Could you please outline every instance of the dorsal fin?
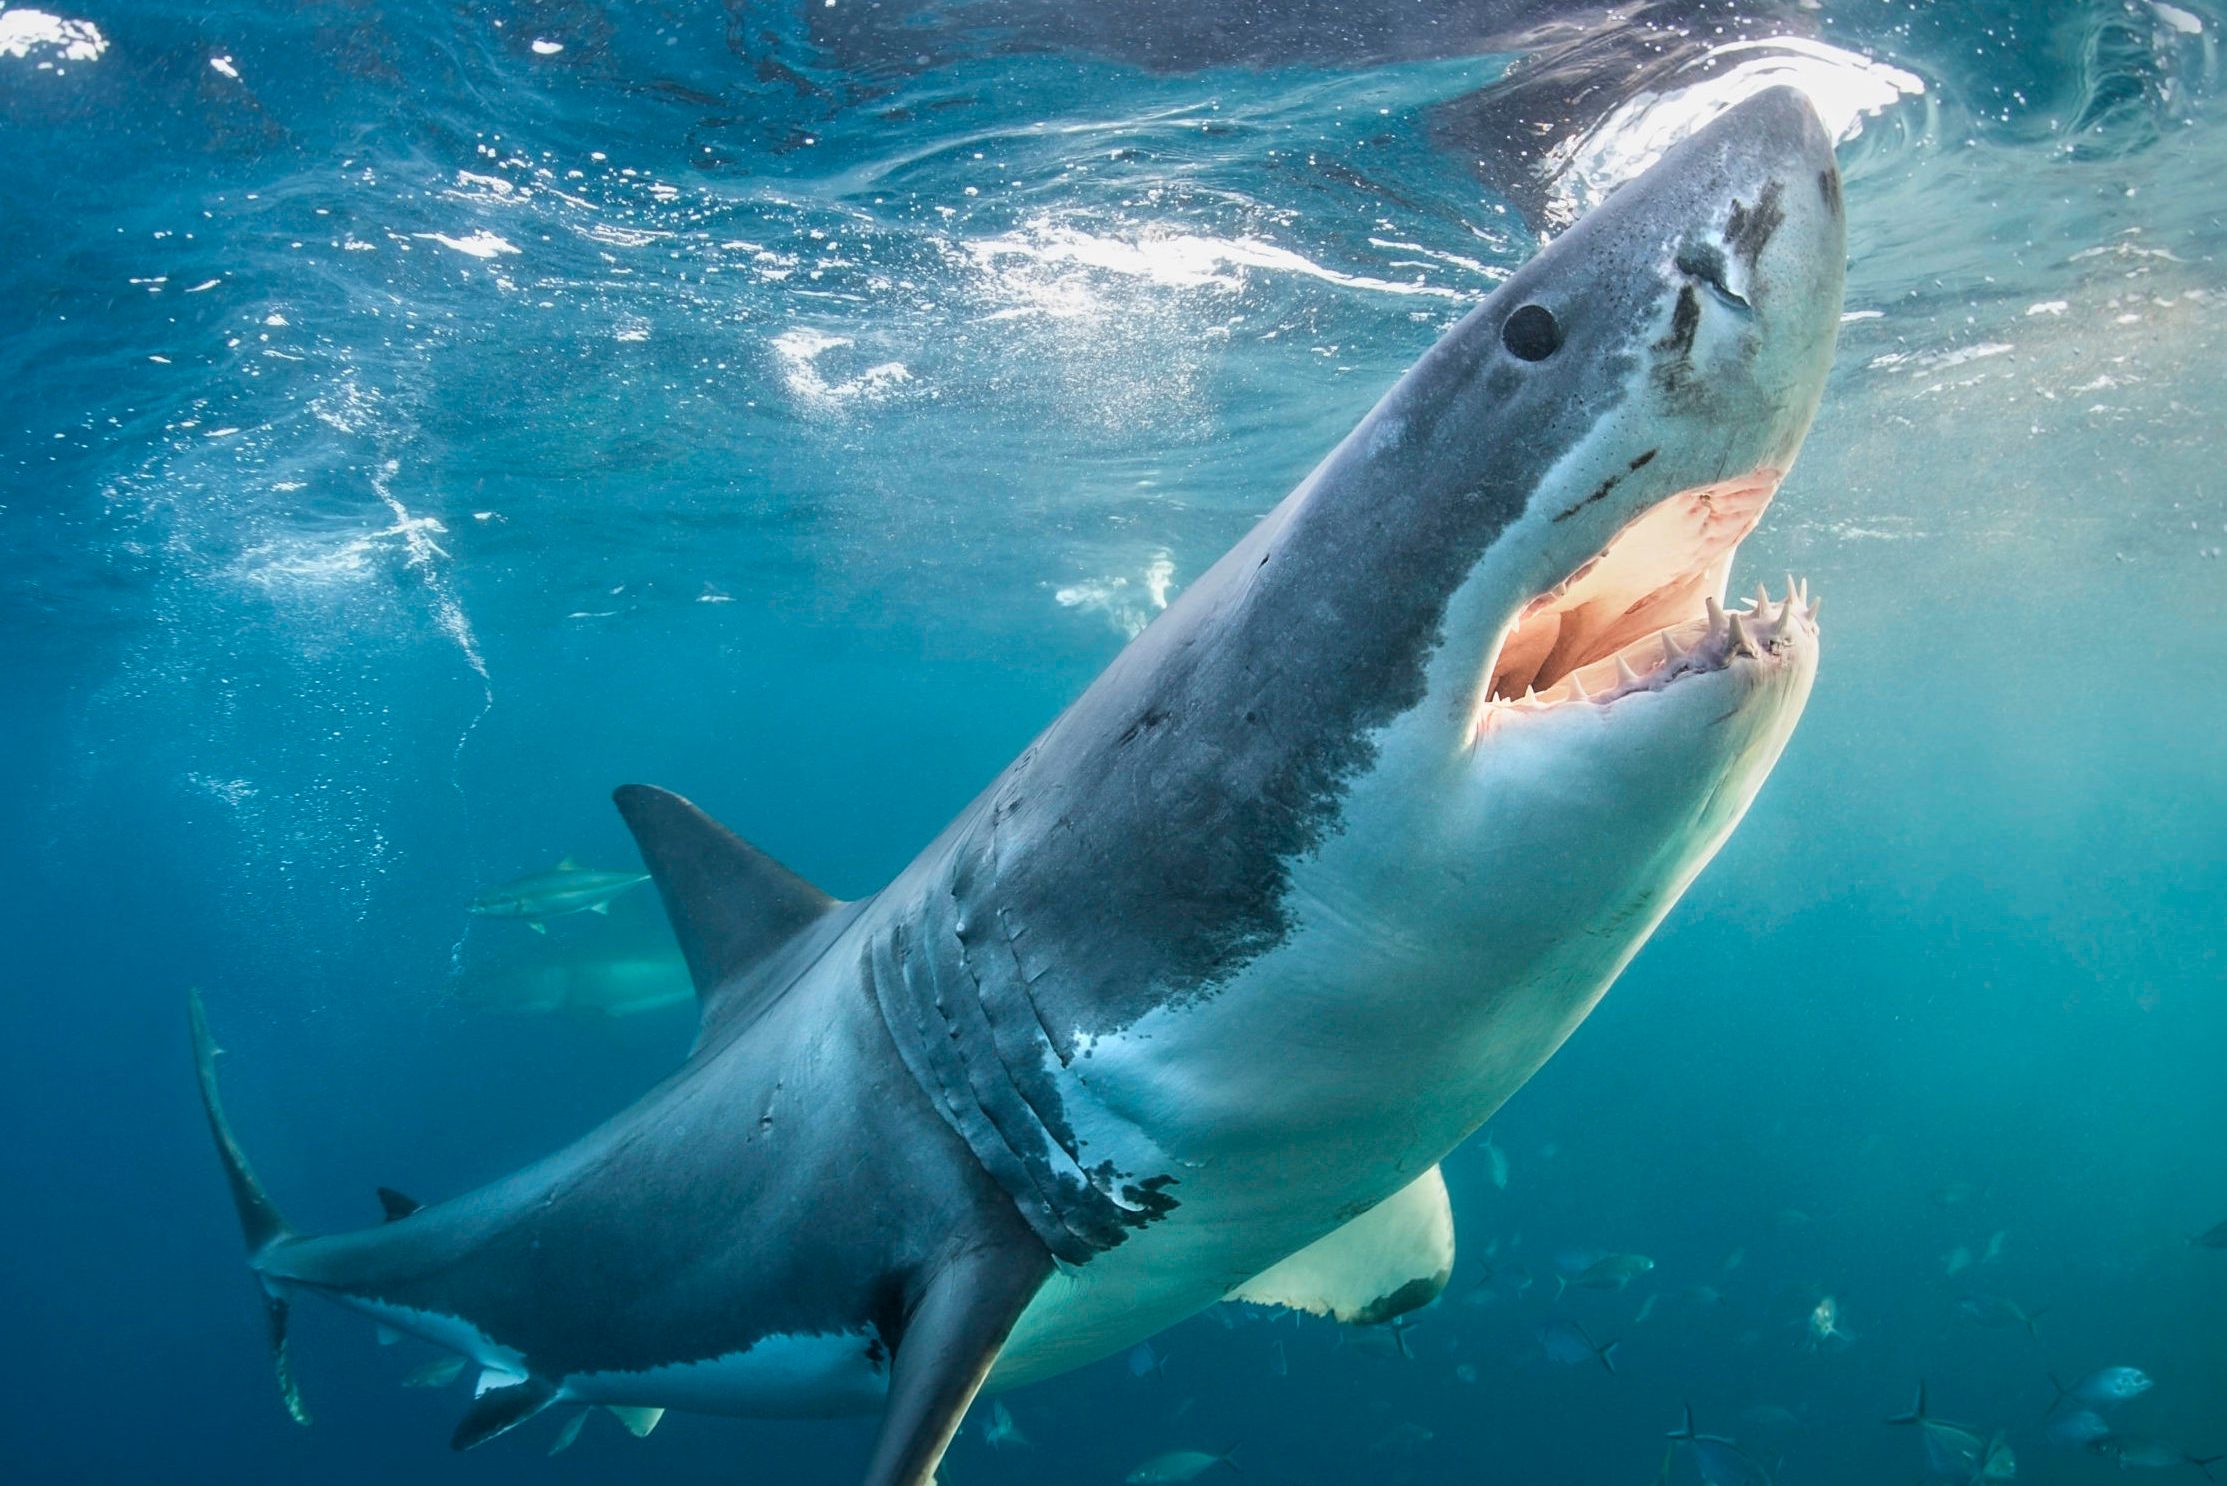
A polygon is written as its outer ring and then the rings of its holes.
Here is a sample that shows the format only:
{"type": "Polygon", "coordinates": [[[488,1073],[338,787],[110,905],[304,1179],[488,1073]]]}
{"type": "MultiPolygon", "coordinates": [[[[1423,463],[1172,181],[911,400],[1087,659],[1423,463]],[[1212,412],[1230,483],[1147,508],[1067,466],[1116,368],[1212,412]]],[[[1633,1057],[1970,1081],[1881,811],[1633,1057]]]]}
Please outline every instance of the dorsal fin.
{"type": "Polygon", "coordinates": [[[422,1209],[423,1204],[391,1188],[381,1186],[376,1189],[376,1194],[381,1206],[384,1222],[393,1222],[413,1215],[422,1209]]]}
{"type": "Polygon", "coordinates": [[[707,1029],[721,1009],[721,992],[743,972],[837,906],[837,901],[732,833],[682,797],[650,786],[626,785],[615,791],[613,799],[635,838],[645,865],[657,885],[698,994],[701,1014],[707,1029]]]}

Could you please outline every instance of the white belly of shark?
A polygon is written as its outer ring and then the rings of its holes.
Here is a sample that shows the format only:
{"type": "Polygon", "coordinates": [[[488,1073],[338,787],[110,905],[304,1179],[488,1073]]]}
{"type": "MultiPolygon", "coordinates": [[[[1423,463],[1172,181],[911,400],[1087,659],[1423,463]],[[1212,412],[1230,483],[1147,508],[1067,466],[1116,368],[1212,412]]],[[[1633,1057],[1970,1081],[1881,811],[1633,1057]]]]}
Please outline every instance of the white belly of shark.
{"type": "MultiPolygon", "coordinates": [[[[1418,1179],[1484,1121],[1560,1048],[1731,832],[1795,727],[1816,671],[1799,663],[1777,680],[1785,695],[1754,728],[1728,781],[1617,893],[1577,923],[1561,886],[1512,854],[1453,874],[1420,867],[1429,850],[1351,833],[1302,876],[1302,930],[1214,997],[1154,1011],[1128,1030],[1093,1040],[1070,1069],[1109,1116],[1084,1126],[1110,1136],[1133,1124],[1179,1162],[1178,1209],[1075,1274],[1053,1276],[1013,1330],[990,1386],[1017,1386],[1123,1349],[1229,1296],[1257,1274],[1418,1179]],[[1557,928],[1547,953],[1496,960],[1490,944],[1522,938],[1455,929],[1462,916],[1440,916],[1436,934],[1354,917],[1354,881],[1399,877],[1405,903],[1428,906],[1449,892],[1492,901],[1493,922],[1557,928]],[[1469,1003],[1470,1015],[1445,1017],[1431,998],[1469,1003]],[[1387,1104],[1387,1084],[1429,1095],[1387,1104]]],[[[1580,801],[1503,784],[1479,786],[1467,809],[1510,825],[1550,808],[1557,830],[1588,823],[1593,838],[1662,844],[1661,821],[1588,819],[1580,801]]],[[[1440,1258],[1428,1250],[1411,1259],[1385,1251],[1358,1257],[1353,1303],[1366,1303],[1368,1285],[1427,1280],[1440,1258]]],[[[1694,711],[1721,705],[1721,697],[1655,695],[1635,705],[1694,711]]],[[[1443,823],[1454,840],[1478,840],[1458,814],[1443,823]]],[[[1552,772],[1555,755],[1542,750],[1524,766],[1552,772]]]]}
{"type": "Polygon", "coordinates": [[[887,1391],[887,1371],[867,1362],[874,1339],[870,1332],[767,1336],[738,1353],[633,1372],[576,1373],[563,1380],[561,1391],[567,1399],[595,1405],[669,1408],[733,1416],[824,1417],[852,1414],[876,1408],[887,1391]]]}

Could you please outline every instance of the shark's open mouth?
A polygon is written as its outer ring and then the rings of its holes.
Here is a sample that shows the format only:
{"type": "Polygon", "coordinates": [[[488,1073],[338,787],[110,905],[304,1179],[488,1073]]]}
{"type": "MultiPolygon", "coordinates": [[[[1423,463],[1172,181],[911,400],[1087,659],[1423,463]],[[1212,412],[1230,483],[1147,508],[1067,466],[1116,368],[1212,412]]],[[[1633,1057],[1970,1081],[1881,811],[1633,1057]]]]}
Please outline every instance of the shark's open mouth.
{"type": "Polygon", "coordinates": [[[1497,715],[1577,704],[1604,705],[1636,692],[1661,690],[1686,676],[1721,670],[1740,657],[1766,659],[1788,649],[1801,631],[1814,632],[1815,605],[1792,579],[1782,601],[1760,588],[1746,608],[1728,614],[1722,605],[1726,582],[1739,543],[1755,528],[1776,489],[1783,472],[1763,469],[1737,479],[1681,491],[1635,517],[1604,549],[1550,589],[1531,599],[1508,627],[1492,660],[1475,731],[1481,734],[1497,715]]]}

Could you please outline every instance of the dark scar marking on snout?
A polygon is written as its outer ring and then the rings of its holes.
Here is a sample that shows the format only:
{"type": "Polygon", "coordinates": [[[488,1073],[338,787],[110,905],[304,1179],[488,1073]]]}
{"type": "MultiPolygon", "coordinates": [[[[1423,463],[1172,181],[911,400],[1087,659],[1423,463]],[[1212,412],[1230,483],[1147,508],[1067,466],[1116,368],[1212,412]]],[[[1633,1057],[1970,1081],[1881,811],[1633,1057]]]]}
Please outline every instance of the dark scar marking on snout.
{"type": "MultiPolygon", "coordinates": [[[[1700,307],[1697,292],[1690,283],[1681,287],[1668,332],[1655,348],[1668,353],[1676,359],[1674,364],[1682,364],[1691,352],[1700,320],[1700,307]]],[[[1671,372],[1674,368],[1661,368],[1658,374],[1671,372]]]]}
{"type": "Polygon", "coordinates": [[[1659,453],[1659,449],[1651,448],[1630,461],[1628,468],[1631,471],[1636,471],[1650,463],[1659,453]]]}
{"type": "Polygon", "coordinates": [[[1840,180],[1835,169],[1827,169],[1819,172],[1818,181],[1821,195],[1829,209],[1837,216],[1843,212],[1840,180]]]}
{"type": "Polygon", "coordinates": [[[1125,746],[1135,740],[1140,734],[1152,731],[1166,721],[1169,715],[1165,709],[1149,708],[1131,724],[1118,738],[1117,746],[1125,746]]]}
{"type": "Polygon", "coordinates": [[[1697,396],[1701,380],[1691,361],[1701,316],[1700,301],[1695,287],[1689,283],[1681,287],[1667,333],[1650,348],[1659,354],[1651,373],[1652,382],[1666,396],[1688,404],[1697,396]]]}
{"type": "Polygon", "coordinates": [[[1735,199],[1726,228],[1726,241],[1737,256],[1753,268],[1763,248],[1784,220],[1784,210],[1780,204],[1783,189],[1781,182],[1773,181],[1765,186],[1756,205],[1752,209],[1735,199]]]}
{"type": "Polygon", "coordinates": [[[1613,489],[1618,482],[1619,477],[1613,475],[1604,479],[1598,487],[1588,496],[1552,518],[1552,522],[1557,524],[1575,515],[1581,510],[1605,498],[1613,489]]]}

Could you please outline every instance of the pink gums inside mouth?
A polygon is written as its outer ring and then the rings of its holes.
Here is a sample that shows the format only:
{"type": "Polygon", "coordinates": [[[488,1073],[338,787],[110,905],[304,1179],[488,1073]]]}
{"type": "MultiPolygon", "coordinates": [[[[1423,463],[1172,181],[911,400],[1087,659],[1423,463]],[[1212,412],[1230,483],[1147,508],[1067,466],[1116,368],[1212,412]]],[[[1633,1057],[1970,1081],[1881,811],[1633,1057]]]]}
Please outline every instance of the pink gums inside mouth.
{"type": "Polygon", "coordinates": [[[1798,625],[1815,627],[1806,587],[1789,581],[1787,597],[1775,605],[1764,590],[1746,610],[1727,615],[1721,603],[1737,546],[1755,528],[1778,486],[1783,471],[1759,469],[1739,478],[1684,490],[1658,503],[1627,524],[1604,549],[1555,586],[1529,600],[1509,627],[1493,660],[1477,721],[1477,733],[1506,708],[1534,710],[1582,702],[1603,704],[1639,690],[1659,690],[1683,676],[1723,668],[1742,655],[1759,658],[1790,645],[1798,625]]]}

